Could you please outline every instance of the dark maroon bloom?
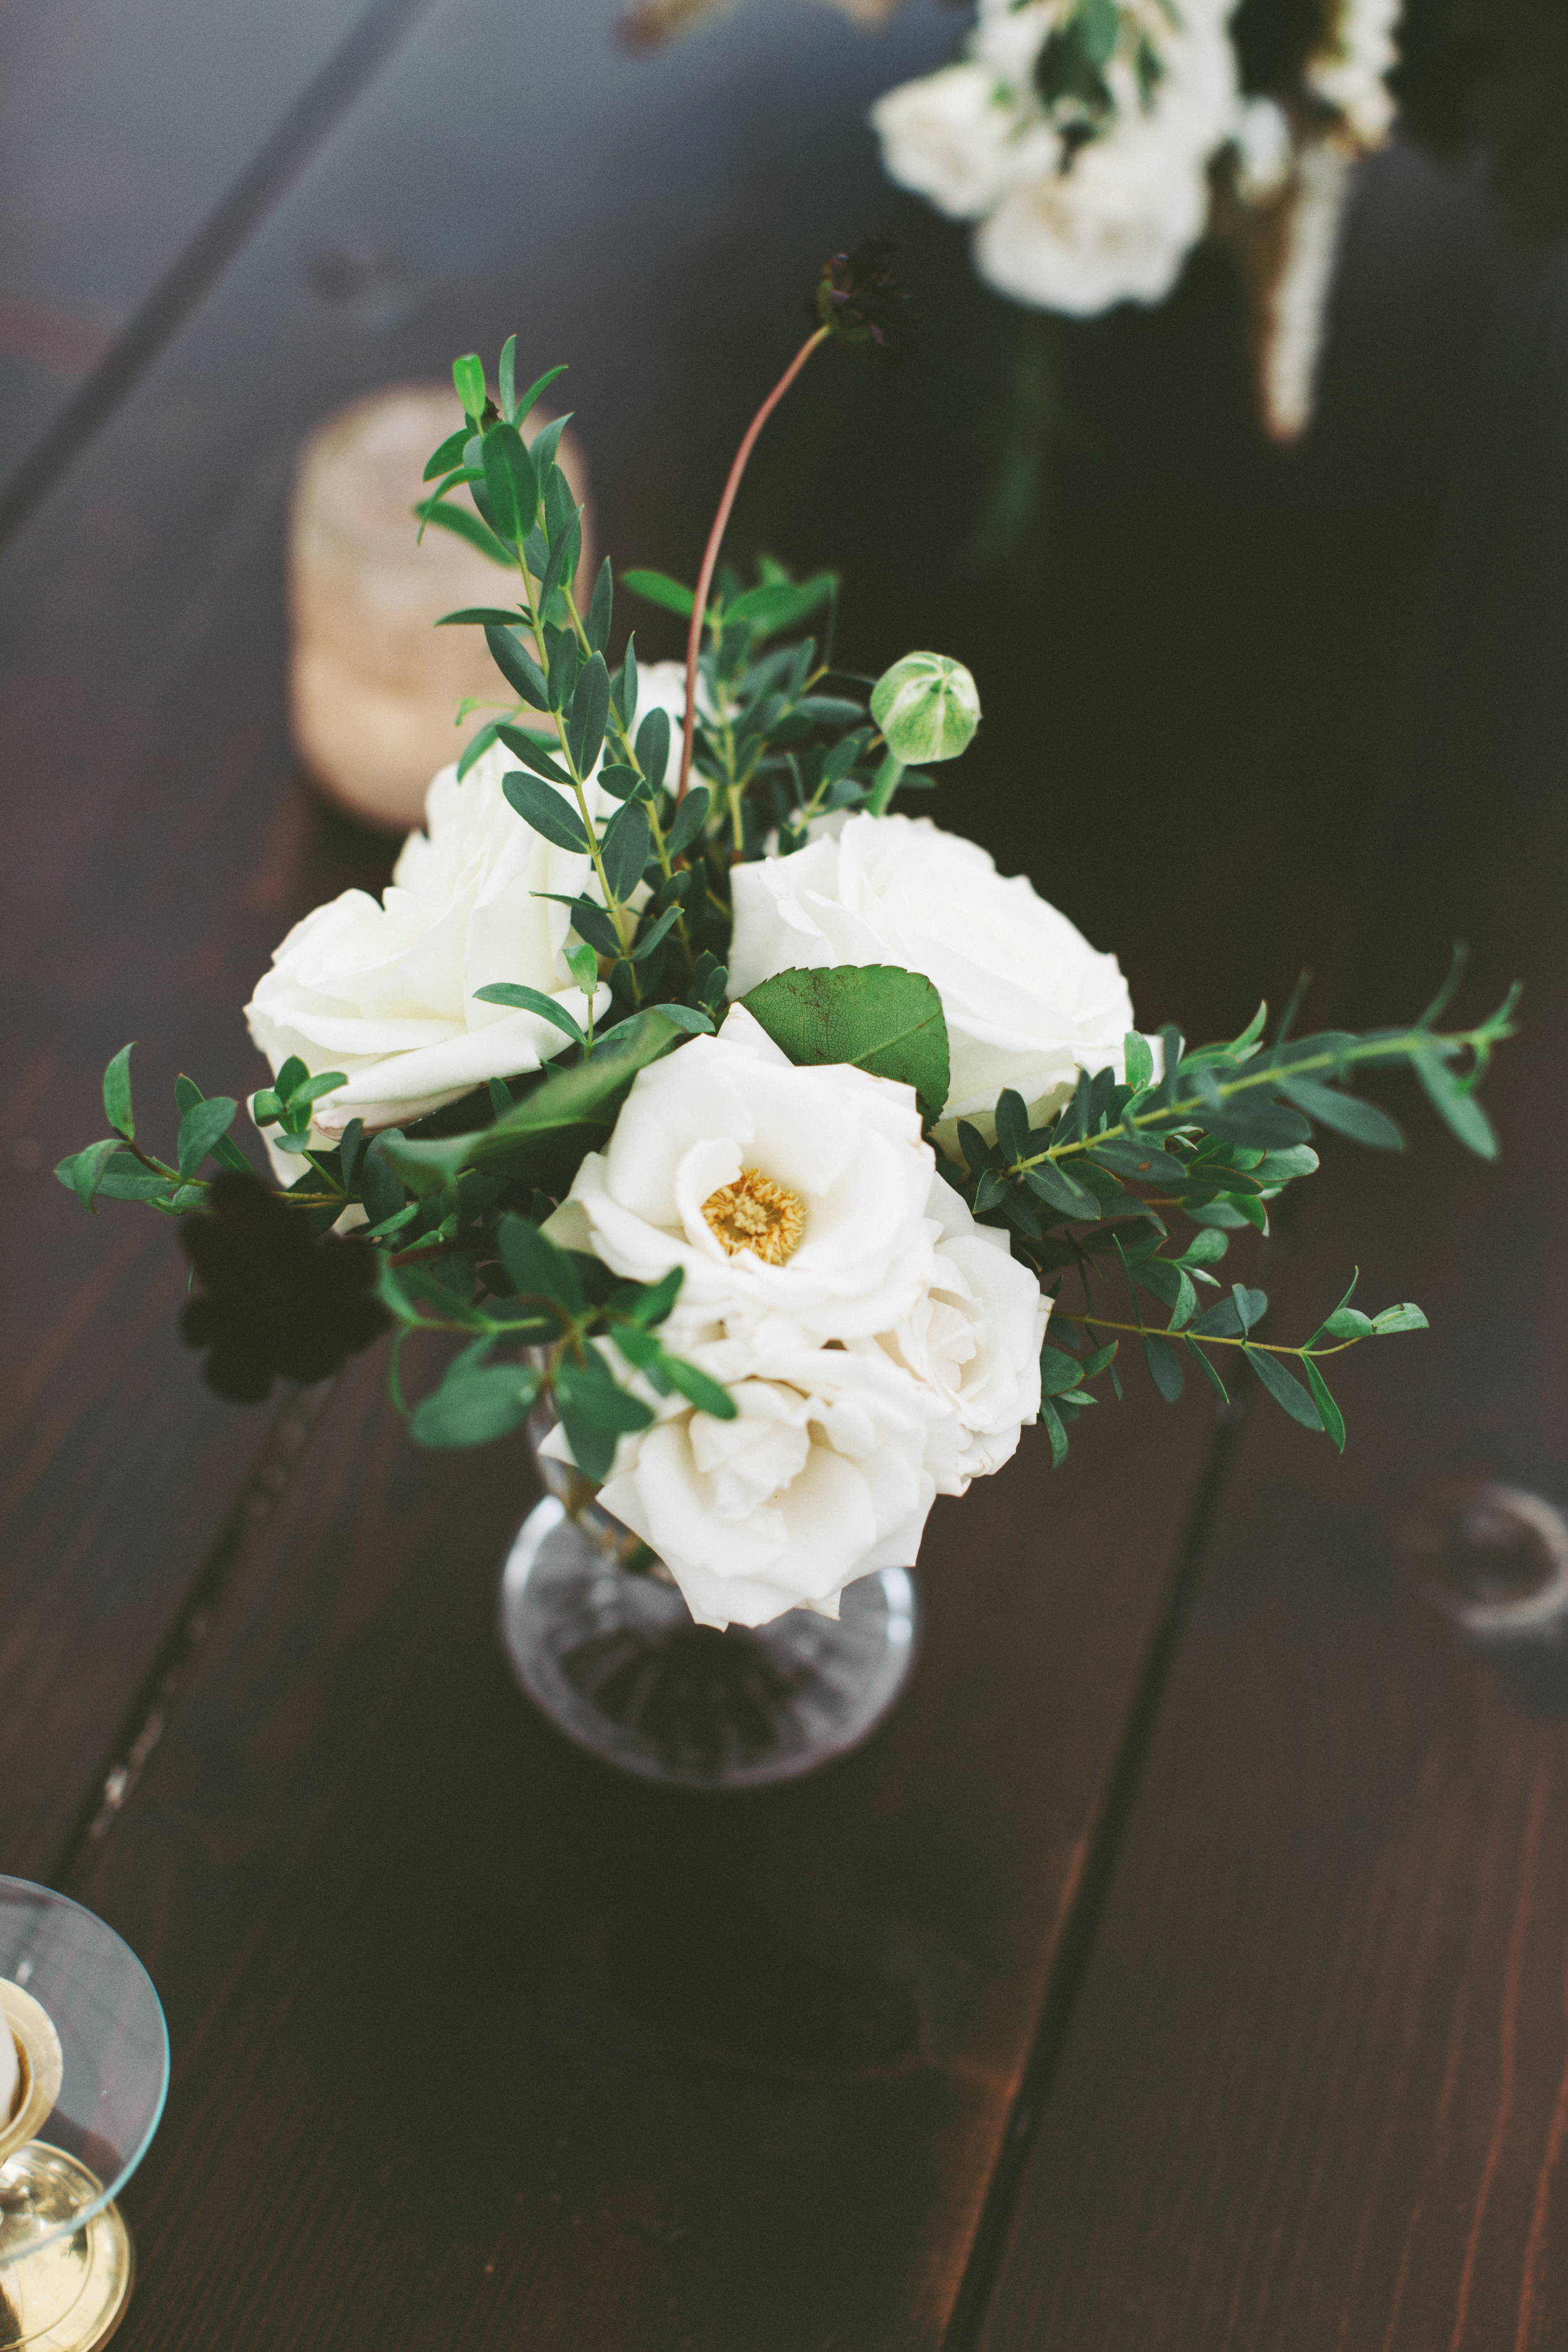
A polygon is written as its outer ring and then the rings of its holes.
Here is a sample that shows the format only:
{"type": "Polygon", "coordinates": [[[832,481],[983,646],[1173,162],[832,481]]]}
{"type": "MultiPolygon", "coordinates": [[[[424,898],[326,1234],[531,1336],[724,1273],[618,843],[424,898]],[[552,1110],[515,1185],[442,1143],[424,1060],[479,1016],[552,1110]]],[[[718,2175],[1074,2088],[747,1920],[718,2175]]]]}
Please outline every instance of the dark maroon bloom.
{"type": "Polygon", "coordinates": [[[856,344],[870,341],[884,349],[896,348],[912,333],[914,316],[910,296],[888,263],[896,243],[886,236],[868,239],[850,251],[831,256],[823,264],[812,313],[842,341],[856,344]]]}
{"type": "Polygon", "coordinates": [[[182,1241],[201,1288],[182,1311],[181,1335],[187,1345],[210,1350],[204,1374],[216,1392],[234,1402],[260,1402],[279,1376],[305,1385],[325,1378],[386,1329],[391,1318],[375,1295],[378,1255],[369,1244],[351,1238],[311,1238],[310,1218],[252,1179],[228,1172],[215,1179],[210,1192],[210,1213],[191,1215],[182,1224],[182,1241]]]}

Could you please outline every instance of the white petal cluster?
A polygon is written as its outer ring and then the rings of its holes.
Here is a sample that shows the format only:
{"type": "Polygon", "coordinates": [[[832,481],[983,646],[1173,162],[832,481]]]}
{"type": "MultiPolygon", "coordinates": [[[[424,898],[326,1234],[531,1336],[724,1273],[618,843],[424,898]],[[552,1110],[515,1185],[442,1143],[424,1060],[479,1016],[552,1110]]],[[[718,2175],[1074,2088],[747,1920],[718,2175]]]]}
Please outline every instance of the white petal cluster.
{"type": "Polygon", "coordinates": [[[1402,0],[1342,0],[1329,41],[1309,62],[1305,79],[1310,93],[1339,111],[1345,127],[1358,145],[1371,149],[1382,143],[1392,127],[1395,109],[1385,79],[1398,58],[1394,35],[1402,0]]]}
{"type": "MultiPolygon", "coordinates": [[[[356,888],[313,910],[286,936],[246,1010],[252,1037],[276,1073],[293,1055],[313,1074],[342,1069],[347,1083],[317,1099],[312,1133],[330,1146],[355,1117],[370,1130],[415,1120],[497,1077],[522,1076],[565,1051],[566,1034],[534,1014],[477,1001],[476,990],[501,981],[522,984],[552,997],[582,1024],[590,1010],[565,963],[564,949],[575,940],[562,897],[600,897],[590,857],[547,843],[506,802],[501,783],[521,763],[501,747],[492,746],[459,783],[454,764],[437,773],[426,794],[425,829],[409,834],[382,901],[356,888]]],[[[673,773],[686,700],[684,664],[672,661],[646,666],[639,674],[637,724],[658,707],[671,718],[673,773]]],[[[292,1183],[308,1163],[279,1150],[268,1139],[279,1181],[292,1183]]],[[[616,805],[592,780],[586,788],[590,812],[601,826],[616,805]]],[[[596,991],[595,1015],[608,1008],[609,990],[596,991]]],[[[559,795],[575,812],[575,796],[563,790],[559,795]]]]}
{"type": "Polygon", "coordinates": [[[974,246],[976,268],[998,290],[1024,303],[1076,315],[1094,314],[1123,300],[1154,303],[1169,292],[1207,219],[1207,161],[1231,134],[1238,102],[1235,59],[1227,28],[1234,0],[1187,0],[1179,13],[1150,9],[1147,37],[1163,69],[1152,93],[1140,91],[1130,59],[1120,49],[1104,69],[1115,112],[1101,131],[1079,144],[1052,121],[1035,89],[1034,69],[1043,46],[1072,13],[1058,0],[1015,7],[1006,0],[983,0],[966,61],[885,94],[871,111],[889,175],[954,216],[979,222],[974,246]]]}
{"type": "Polygon", "coordinates": [[[930,977],[941,995],[949,1034],[952,1081],[939,1139],[945,1144],[958,1118],[984,1124],[1004,1087],[1017,1089],[1037,1123],[1061,1106],[1083,1069],[1124,1068],[1125,1037],[1135,1024],[1129,992],[1115,955],[1095,951],[1066,917],[1041,898],[1026,877],[1003,877],[985,850],[921,818],[857,814],[793,855],[739,865],[732,873],[734,919],[729,983],[735,997],[783,970],[849,964],[898,966],[930,977]]]}
{"type": "Polygon", "coordinates": [[[700,1622],[758,1624],[796,1604],[835,1614],[844,1584],[879,1567],[913,1565],[931,1502],[1005,1461],[1039,1410],[1039,1350],[1047,1310],[1033,1276],[1009,1256],[1005,1236],[982,1231],[937,1173],[911,1089],[845,1066],[794,1067],[742,1007],[733,1006],[719,1036],[696,1039],[638,1075],[605,1153],[588,1155],[548,1231],[561,1245],[592,1252],[622,1276],[650,1283],[679,1265],[685,1279],[664,1343],[729,1386],[739,1411],[728,1423],[645,1390],[659,1418],[621,1442],[602,1503],[659,1552],[700,1622]],[[781,1264],[723,1247],[702,1209],[749,1169],[792,1193],[804,1217],[797,1243],[781,1264]]]}
{"type": "MultiPolygon", "coordinates": [[[[590,1009],[565,963],[570,912],[541,893],[595,896],[591,858],[553,845],[520,818],[504,798],[501,781],[520,764],[500,747],[491,747],[459,783],[454,765],[438,772],[428,789],[425,830],[408,835],[382,902],[355,888],[313,910],[286,936],[246,1010],[253,1039],[276,1071],[293,1055],[313,1074],[342,1069],[346,1081],[315,1104],[315,1128],[330,1142],[357,1116],[374,1129],[416,1118],[495,1077],[532,1071],[565,1049],[565,1034],[533,1013],[477,1001],[478,989],[501,981],[523,984],[556,999],[582,1024],[590,1009]]],[[[590,784],[589,809],[597,815],[612,805],[590,784]]],[[[610,992],[601,987],[595,1010],[606,1008],[610,992]]],[[[304,1164],[291,1161],[286,1181],[304,1164]]]]}

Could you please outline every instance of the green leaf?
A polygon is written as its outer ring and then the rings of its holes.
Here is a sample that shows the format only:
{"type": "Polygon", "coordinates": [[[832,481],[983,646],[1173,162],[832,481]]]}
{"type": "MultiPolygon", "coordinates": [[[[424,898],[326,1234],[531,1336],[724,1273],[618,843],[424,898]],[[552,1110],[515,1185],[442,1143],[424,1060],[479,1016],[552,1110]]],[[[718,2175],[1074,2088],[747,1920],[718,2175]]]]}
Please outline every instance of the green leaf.
{"type": "Polygon", "coordinates": [[[470,436],[470,426],[466,423],[443,442],[433,454],[425,467],[422,478],[426,482],[437,479],[461,465],[464,452],[470,436]]]}
{"type": "Polygon", "coordinates": [[[434,524],[460,538],[496,562],[510,569],[516,561],[513,554],[472,509],[449,500],[431,501],[419,502],[412,510],[424,525],[434,524]]]}
{"type": "Polygon", "coordinates": [[[501,351],[498,372],[499,404],[502,417],[509,423],[516,423],[515,368],[516,364],[516,335],[509,336],[501,351]]]}
{"type": "Polygon", "coordinates": [[[1338,1341],[1364,1339],[1373,1335],[1375,1328],[1373,1319],[1359,1310],[1350,1307],[1342,1307],[1332,1311],[1313,1339],[1323,1337],[1338,1341]]]}
{"type": "Polygon", "coordinates": [[[1263,1385],[1286,1412],[1304,1428],[1320,1432],[1325,1425],[1313,1397],[1296,1377],[1287,1370],[1278,1357],[1247,1345],[1243,1351],[1263,1385]]]}
{"type": "Polygon", "coordinates": [[[135,1131],[130,1069],[130,1059],[134,1041],[119,1051],[107,1066],[103,1079],[103,1105],[109,1125],[127,1139],[133,1139],[135,1131]]]}
{"type": "Polygon", "coordinates": [[[671,725],[668,712],[657,707],[647,713],[638,731],[636,747],[637,763],[651,785],[657,788],[664,783],[668,763],[671,736],[671,725]]]}
{"type": "Polygon", "coordinates": [[[520,548],[533,524],[539,504],[539,487],[531,457],[514,425],[501,422],[492,425],[483,436],[482,448],[486,488],[497,534],[520,548]]]}
{"type": "Polygon", "coordinates": [[[1211,1230],[1201,1230],[1191,1238],[1177,1263],[1188,1265],[1215,1264],[1227,1254],[1228,1244],[1223,1233],[1211,1230]]]}
{"type": "MultiPolygon", "coordinates": [[[[765,636],[799,624],[830,597],[838,584],[837,575],[825,572],[803,583],[772,582],[745,592],[724,607],[723,618],[725,628],[740,623],[747,624],[758,636],[765,636]]],[[[686,610],[689,614],[691,600],[688,597],[686,610]]]]}
{"type": "Polygon", "coordinates": [[[585,1045],[585,1035],[578,1022],[560,1003],[540,991],[517,983],[493,983],[474,992],[477,1000],[527,1011],[550,1024],[578,1045],[585,1045]]]}
{"type": "Polygon", "coordinates": [[[568,1318],[580,1318],[585,1310],[581,1277],[571,1256],[550,1241],[538,1227],[524,1218],[510,1214],[501,1220],[499,1230],[499,1244],[502,1259],[521,1295],[549,1298],[568,1318]]]}
{"type": "Polygon", "coordinates": [[[612,627],[614,577],[610,560],[607,556],[602,563],[598,573],[584,625],[590,644],[603,656],[607,646],[612,627]]]}
{"type": "Polygon", "coordinates": [[[121,1139],[117,1136],[100,1140],[77,1155],[69,1162],[61,1162],[61,1170],[70,1167],[72,1186],[83,1206],[95,1214],[94,1201],[111,1162],[123,1149],[121,1139]]]}
{"type": "Polygon", "coordinates": [[[596,651],[584,667],[575,687],[567,729],[569,753],[576,775],[586,778],[599,759],[607,722],[610,698],[608,671],[602,653],[596,651]]]}
{"type": "Polygon", "coordinates": [[[1318,1153],[1309,1146],[1298,1145],[1267,1153],[1251,1172],[1258,1182],[1271,1187],[1284,1184],[1315,1171],[1321,1164],[1318,1153]]]}
{"type": "Polygon", "coordinates": [[[545,711],[550,707],[546,679],[531,654],[521,644],[515,631],[518,624],[497,618],[485,622],[486,642],[498,668],[522,701],[536,710],[545,711]]]}
{"type": "Polygon", "coordinates": [[[188,1179],[195,1176],[221,1137],[226,1133],[237,1112],[237,1103],[234,1098],[219,1097],[199,1102],[187,1110],[181,1121],[177,1148],[177,1161],[181,1176],[188,1179]]]}
{"type": "Polygon", "coordinates": [[[994,1108],[994,1122],[998,1143],[1005,1159],[1010,1165],[1027,1156],[1029,1142],[1029,1126],[1023,1097],[1014,1089],[1008,1088],[999,1095],[994,1108]]]}
{"type": "Polygon", "coordinates": [[[1140,1033],[1127,1033],[1124,1038],[1124,1050],[1127,1084],[1138,1092],[1152,1081],[1154,1066],[1152,1049],[1140,1033]]]}
{"type": "Polygon", "coordinates": [[[426,1194],[443,1190],[463,1169],[480,1167],[510,1176],[527,1176],[532,1168],[570,1158],[567,1181],[586,1150],[594,1148],[612,1128],[622,1098],[638,1071],[671,1048],[681,1033],[656,1009],[634,1015],[612,1050],[602,1044],[591,1059],[565,1071],[553,1071],[490,1126],[466,1135],[410,1142],[392,1129],[377,1140],[387,1166],[416,1191],[426,1194]]]}
{"type": "Polygon", "coordinates": [[[682,1359],[662,1353],[660,1365],[671,1386],[696,1408],[716,1419],[729,1421],[738,1417],[738,1408],[730,1391],[700,1369],[682,1359]]]}
{"type": "Polygon", "coordinates": [[[1342,1454],[1345,1444],[1345,1426],[1342,1414],[1317,1365],[1308,1356],[1303,1361],[1307,1381],[1322,1425],[1338,1450],[1342,1454]]]}
{"type": "Polygon", "coordinates": [[[1115,0],[1080,0],[1070,22],[1087,56],[1097,68],[1106,66],[1115,51],[1121,26],[1121,16],[1115,0]]]}
{"type": "Polygon", "coordinates": [[[1228,1394],[1219,1374],[1203,1349],[1188,1330],[1184,1336],[1190,1353],[1195,1358],[1223,1403],[1229,1404],[1228,1394]]]}
{"type": "MultiPolygon", "coordinates": [[[[565,362],[545,371],[516,402],[510,420],[520,426],[527,420],[538,400],[548,386],[569,370],[565,362]]],[[[560,433],[568,420],[561,417],[544,431],[553,434],[558,442],[560,433]]],[[[535,451],[536,470],[542,472],[542,465],[537,455],[537,439],[543,436],[536,436],[535,451]]],[[[554,443],[546,453],[553,462],[554,443]]]]}
{"type": "Polygon", "coordinates": [[[1174,1403],[1183,1392],[1184,1374],[1180,1357],[1172,1342],[1156,1335],[1144,1335],[1142,1344],[1146,1363],[1155,1387],[1167,1403],[1174,1403]]]}
{"type": "MultiPolygon", "coordinates": [[[[128,1150],[118,1146],[116,1156],[111,1156],[93,1186],[94,1196],[148,1202],[165,1202],[170,1194],[170,1181],[143,1167],[128,1150]]],[[[65,1157],[55,1168],[56,1178],[66,1189],[77,1192],[78,1164],[83,1155],[78,1154],[65,1157]]],[[[105,1139],[117,1145],[117,1138],[105,1139]]]]}
{"type": "Polygon", "coordinates": [[[1025,1172],[1025,1181],[1036,1195],[1048,1203],[1062,1216],[1074,1219],[1098,1220],[1101,1210],[1098,1196],[1077,1182],[1058,1162],[1047,1158],[1025,1172]]]}
{"type": "Polygon", "coordinates": [[[686,851],[701,835],[707,821],[710,798],[709,787],[692,782],[678,809],[666,844],[672,859],[686,851]]]}
{"type": "Polygon", "coordinates": [[[641,961],[647,959],[662,941],[679,918],[680,908],[678,901],[665,909],[651,927],[639,940],[632,950],[632,961],[641,961]]]}
{"type": "Polygon", "coordinates": [[[634,569],[621,573],[621,585],[645,600],[688,618],[691,615],[694,601],[693,593],[668,575],[656,570],[634,569]]]}
{"type": "Polygon", "coordinates": [[[525,729],[498,721],[497,738],[533,772],[569,793],[573,792],[572,779],[543,748],[540,739],[525,729]]]}
{"type": "Polygon", "coordinates": [[[1268,1303],[1267,1294],[1258,1289],[1250,1288],[1236,1283],[1232,1287],[1232,1297],[1240,1328],[1244,1333],[1248,1333],[1267,1314],[1268,1303]]]}
{"type": "Polygon", "coordinates": [[[1415,1072],[1430,1101],[1461,1143],[1482,1159],[1496,1160],[1500,1143],[1489,1118],[1474,1094],[1463,1086],[1435,1054],[1423,1052],[1415,1058],[1415,1072]]]}
{"type": "Polygon", "coordinates": [[[477,423],[483,415],[487,397],[483,365],[478,355],[470,353],[454,360],[452,370],[454,385],[466,415],[477,423]]]}
{"type": "Polygon", "coordinates": [[[1088,1375],[1084,1364],[1079,1360],[1047,1342],[1041,1348],[1040,1360],[1042,1395],[1054,1396],[1073,1390],[1088,1375]]]}
{"type": "Polygon", "coordinates": [[[420,1402],[411,1417],[411,1433],[417,1442],[431,1448],[454,1448],[489,1444],[523,1425],[538,1392],[541,1375],[531,1367],[520,1364],[496,1365],[459,1370],[464,1359],[458,1358],[437,1390],[420,1402]]]}
{"type": "Polygon", "coordinates": [[[1317,1122],[1373,1149],[1404,1150],[1405,1136],[1396,1123],[1377,1107],[1318,1082],[1300,1078],[1279,1079],[1279,1088],[1291,1103],[1317,1122]]]}
{"type": "Polygon", "coordinates": [[[480,625],[508,630],[516,629],[520,625],[520,614],[515,611],[497,606],[474,606],[457,610],[440,616],[434,625],[480,625]]]}
{"type": "Polygon", "coordinates": [[[488,722],[478,730],[463,750],[457,763],[457,780],[460,782],[483,754],[497,740],[497,730],[495,722],[488,722]]]}
{"type": "Polygon", "coordinates": [[[613,818],[601,842],[601,856],[610,893],[617,903],[627,901],[640,881],[649,856],[650,835],[646,813],[641,803],[634,801],[626,803],[613,818]]]}
{"type": "Polygon", "coordinates": [[[558,589],[573,585],[581,551],[581,527],[574,517],[553,541],[549,562],[539,583],[538,606],[542,615],[547,614],[558,589]]]}
{"type": "Polygon", "coordinates": [[[1065,1426],[1050,1398],[1042,1397],[1040,1408],[1040,1422],[1047,1429],[1050,1441],[1053,1469],[1060,1467],[1067,1457],[1068,1450],[1068,1442],[1065,1426]]]}
{"type": "Polygon", "coordinates": [[[1426,1329],[1430,1327],[1421,1308],[1407,1301],[1382,1311],[1373,1320],[1373,1329],[1378,1336],[1390,1336],[1403,1332],[1426,1329]]]}
{"type": "Polygon", "coordinates": [[[566,1357],[558,1366],[555,1377],[555,1401],[577,1466],[591,1479],[604,1480],[613,1465],[617,1436],[648,1427],[655,1416],[647,1405],[616,1384],[597,1349],[588,1348],[581,1363],[566,1357]]]}
{"type": "Polygon", "coordinates": [[[950,1082],[948,1037],[939,993],[926,977],[888,966],[843,966],[827,969],[785,971],[757,985],[741,1001],[797,1066],[845,1063],[914,1087],[924,1123],[934,1124],[944,1108],[950,1082]]]}
{"type": "Polygon", "coordinates": [[[584,855],[589,850],[588,837],[576,810],[558,788],[538,776],[513,771],[503,779],[503,793],[510,804],[533,829],[554,845],[584,855]]]}

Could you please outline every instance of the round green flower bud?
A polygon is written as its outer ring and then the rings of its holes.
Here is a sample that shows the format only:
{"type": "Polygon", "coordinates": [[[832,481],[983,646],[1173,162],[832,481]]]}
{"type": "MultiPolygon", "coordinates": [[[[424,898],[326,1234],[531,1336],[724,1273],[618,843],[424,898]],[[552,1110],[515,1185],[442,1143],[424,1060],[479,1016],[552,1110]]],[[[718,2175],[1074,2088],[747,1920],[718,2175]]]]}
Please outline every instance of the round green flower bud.
{"type": "Polygon", "coordinates": [[[978,691],[971,672],[960,663],[934,653],[915,651],[887,669],[871,692],[870,708],[892,754],[906,766],[947,761],[965,751],[976,731],[982,712],[978,691]]]}

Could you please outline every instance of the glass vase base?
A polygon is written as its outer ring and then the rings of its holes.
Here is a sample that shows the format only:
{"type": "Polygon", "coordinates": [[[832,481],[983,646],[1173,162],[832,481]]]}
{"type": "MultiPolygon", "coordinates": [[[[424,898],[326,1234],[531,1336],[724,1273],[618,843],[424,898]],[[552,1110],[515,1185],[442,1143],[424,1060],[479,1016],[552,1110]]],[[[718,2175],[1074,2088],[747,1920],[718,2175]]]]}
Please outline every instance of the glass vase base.
{"type": "Polygon", "coordinates": [[[659,1575],[628,1572],[609,1553],[603,1536],[552,1495],[531,1510],[514,1543],[501,1577],[500,1627],[503,1647],[521,1687],[558,1729],[603,1760],[650,1781],[697,1790],[739,1790],[784,1782],[812,1771],[863,1744],[892,1708],[912,1672],[918,1635],[918,1602],[912,1578],[902,1568],[873,1571],[846,1588],[837,1622],[797,1608],[757,1629],[698,1627],[677,1587],[659,1575]]]}
{"type": "MultiPolygon", "coordinates": [[[[97,2352],[116,2332],[128,2306],[134,2282],[134,2254],[129,2231],[117,2207],[110,2202],[70,2235],[56,2235],[37,2249],[0,2265],[0,2345],[14,2352],[97,2352]]],[[[89,2200],[99,2184],[72,2156],[37,2141],[0,2168],[0,2213],[23,2225],[34,2216],[46,2221],[55,2207],[68,2210],[89,2200]]]]}

